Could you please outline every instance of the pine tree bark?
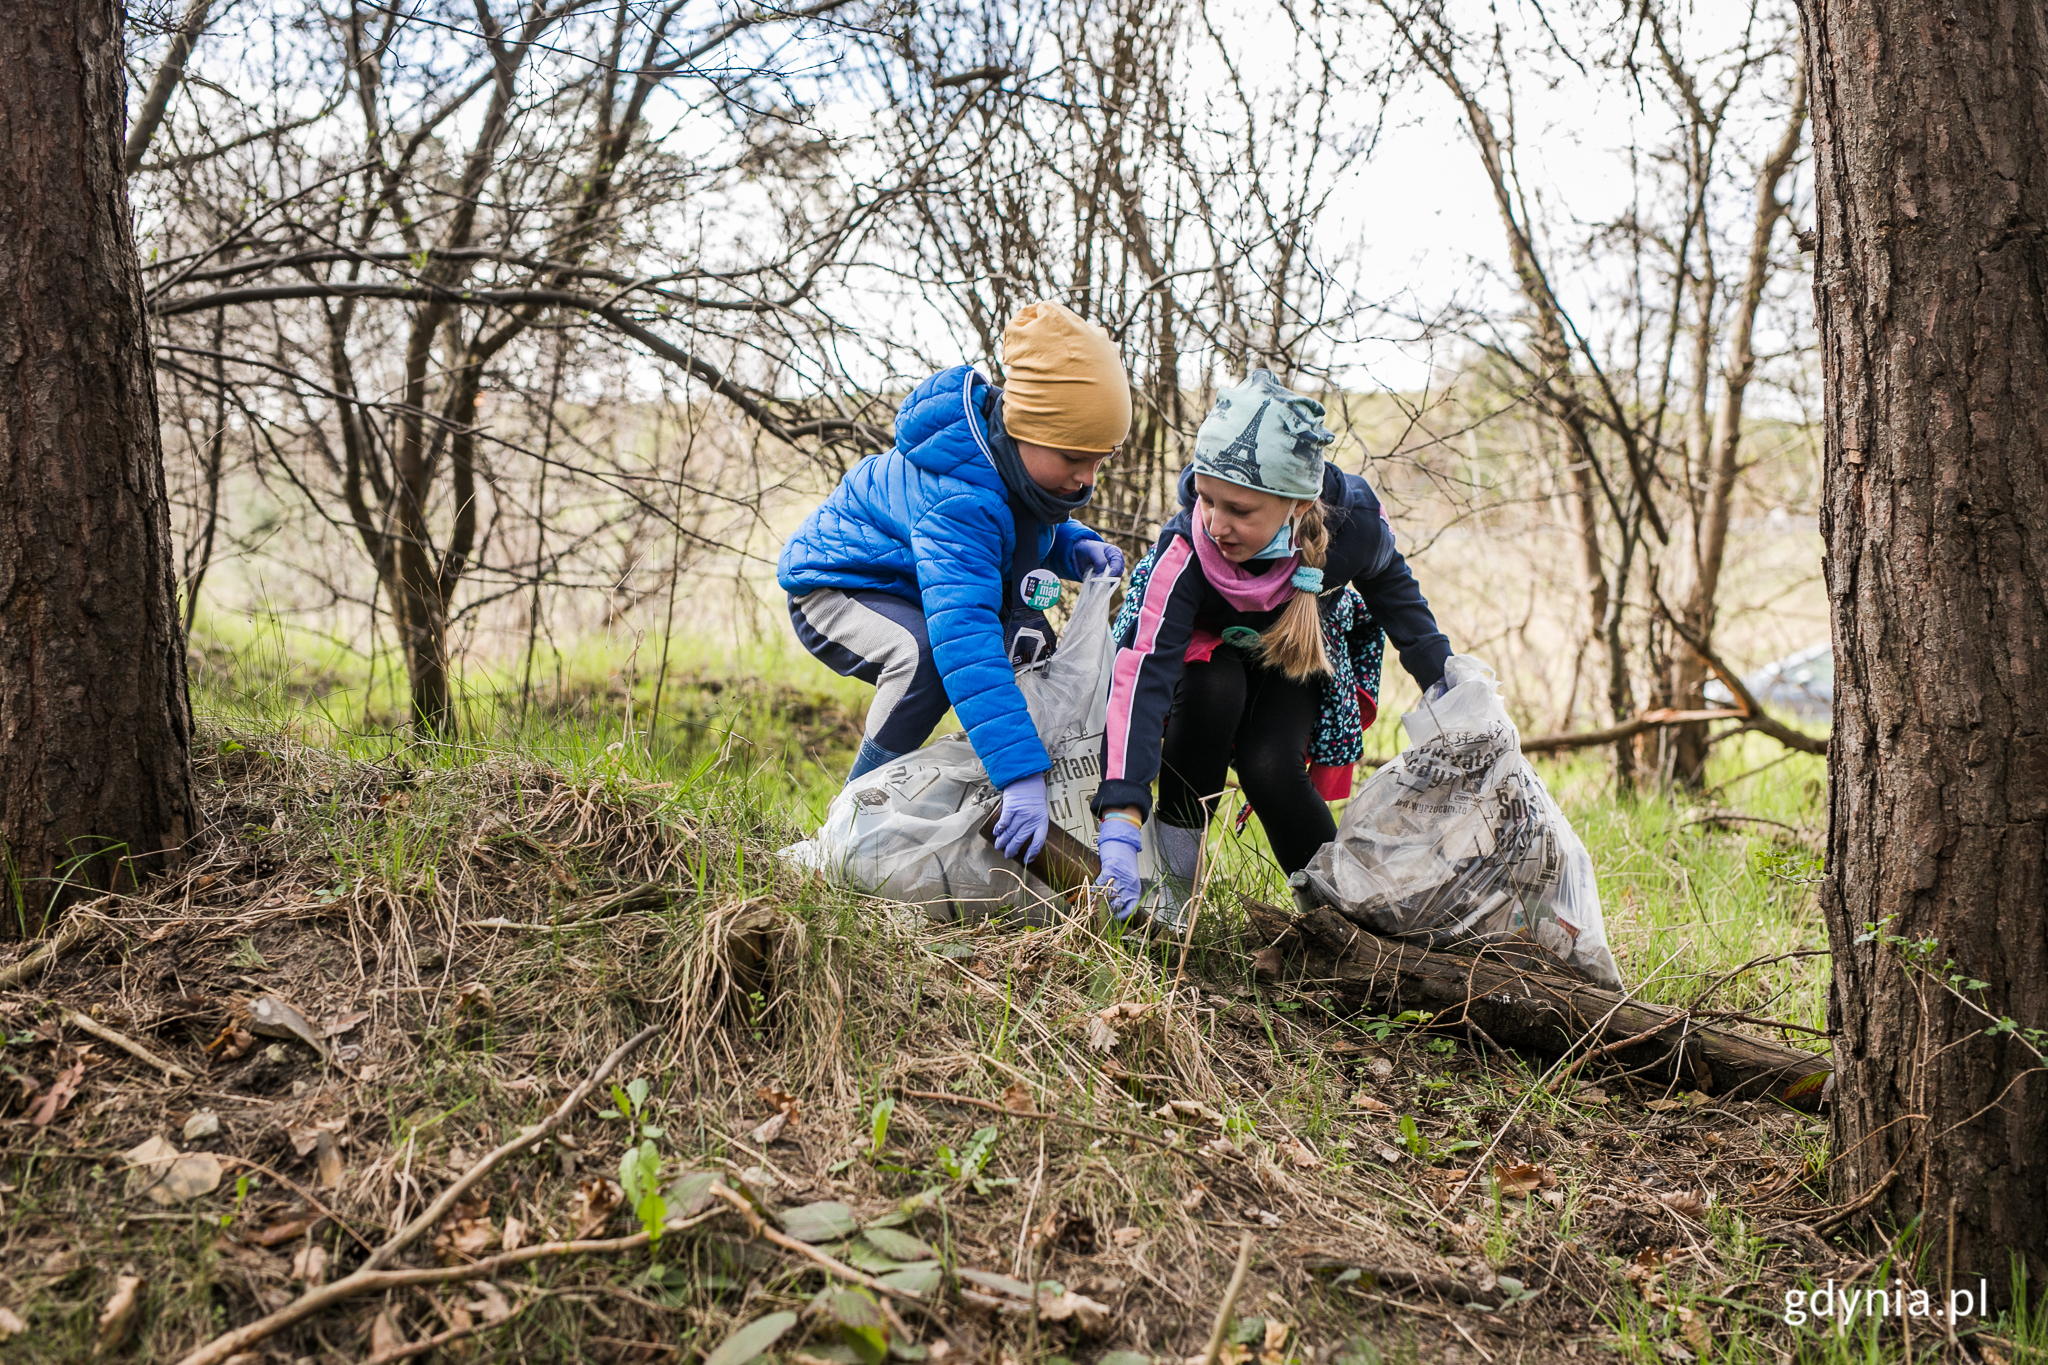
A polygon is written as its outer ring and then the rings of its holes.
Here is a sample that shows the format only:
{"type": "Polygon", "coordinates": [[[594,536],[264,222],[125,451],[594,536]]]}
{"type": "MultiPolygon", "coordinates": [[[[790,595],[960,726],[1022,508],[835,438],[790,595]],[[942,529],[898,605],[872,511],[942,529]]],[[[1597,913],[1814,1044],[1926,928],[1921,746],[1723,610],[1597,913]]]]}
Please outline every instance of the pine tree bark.
{"type": "Polygon", "coordinates": [[[1902,1225],[1915,1214],[1935,1274],[2010,1286],[2008,1257],[2023,1257],[2034,1286],[2048,1280],[2048,1078],[2023,1038],[1986,1034],[1987,1019],[1946,985],[1953,976],[1976,1006],[2023,1029],[2048,1027],[2048,407],[2048,27],[2038,6],[2009,0],[1802,0],[1815,143],[1818,247],[1816,297],[1826,393],[1825,535],[1836,669],[1829,868],[1822,895],[1833,951],[1838,1193],[1848,1198],[1891,1180],[1878,1211],[1902,1225]]]}
{"type": "Polygon", "coordinates": [[[0,846],[7,886],[0,937],[40,933],[50,912],[85,888],[116,888],[178,858],[194,824],[189,755],[190,719],[150,354],[124,173],[122,9],[114,0],[11,0],[0,23],[0,508],[0,846]]]}

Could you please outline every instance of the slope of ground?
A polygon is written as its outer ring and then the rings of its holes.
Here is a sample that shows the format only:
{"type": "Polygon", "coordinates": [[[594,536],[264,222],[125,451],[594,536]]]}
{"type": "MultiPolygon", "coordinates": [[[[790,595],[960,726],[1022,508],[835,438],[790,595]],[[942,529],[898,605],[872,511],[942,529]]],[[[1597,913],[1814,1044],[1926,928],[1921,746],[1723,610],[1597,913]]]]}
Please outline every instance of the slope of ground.
{"type": "MultiPolygon", "coordinates": [[[[210,723],[199,769],[209,823],[186,870],[137,897],[103,898],[76,912],[77,942],[0,993],[0,1304],[9,1360],[178,1359],[345,1279],[467,1175],[479,1178],[384,1265],[400,1273],[211,1359],[699,1361],[750,1323],[784,1361],[1200,1359],[1243,1246],[1249,1267],[1225,1324],[1222,1360],[1375,1362],[1864,1358],[1862,1336],[1785,1323],[1786,1292],[1882,1276],[1883,1243],[1834,1244],[1813,1233],[1827,1151],[1811,1116],[1612,1081],[1547,1092],[1548,1059],[1484,1056],[1412,1019],[1342,1018],[1252,977],[1233,895],[1218,891],[1177,958],[1103,939],[1082,915],[1050,929],[946,928],[786,871],[772,851],[799,835],[775,770],[717,742],[659,766],[630,742],[558,747],[547,763],[509,749],[332,743],[210,723]],[[561,1124],[502,1160],[487,1156],[561,1111],[561,1124]],[[609,1056],[639,1037],[586,1100],[566,1104],[609,1056]]],[[[758,1355],[742,1338],[716,1365],[758,1355]]]]}

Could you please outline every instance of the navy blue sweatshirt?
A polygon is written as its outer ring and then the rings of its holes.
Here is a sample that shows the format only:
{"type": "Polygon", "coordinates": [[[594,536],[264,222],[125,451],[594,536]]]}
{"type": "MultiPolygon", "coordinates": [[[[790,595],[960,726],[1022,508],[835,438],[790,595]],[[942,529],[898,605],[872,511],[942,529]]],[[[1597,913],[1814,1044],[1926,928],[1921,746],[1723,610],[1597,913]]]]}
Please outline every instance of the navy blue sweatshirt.
{"type": "MultiPolygon", "coordinates": [[[[1109,808],[1134,806],[1149,815],[1166,723],[1190,638],[1197,625],[1218,633],[1237,625],[1263,631],[1285,610],[1238,611],[1206,580],[1191,540],[1195,497],[1193,468],[1182,475],[1179,490],[1182,510],[1162,528],[1140,612],[1119,640],[1110,692],[1101,785],[1092,805],[1096,815],[1109,808]]],[[[1424,689],[1440,680],[1452,651],[1396,543],[1376,495],[1363,478],[1326,465],[1322,495],[1329,538],[1324,567],[1324,604],[1333,604],[1345,583],[1357,587],[1373,617],[1397,649],[1404,667],[1424,689]]]]}

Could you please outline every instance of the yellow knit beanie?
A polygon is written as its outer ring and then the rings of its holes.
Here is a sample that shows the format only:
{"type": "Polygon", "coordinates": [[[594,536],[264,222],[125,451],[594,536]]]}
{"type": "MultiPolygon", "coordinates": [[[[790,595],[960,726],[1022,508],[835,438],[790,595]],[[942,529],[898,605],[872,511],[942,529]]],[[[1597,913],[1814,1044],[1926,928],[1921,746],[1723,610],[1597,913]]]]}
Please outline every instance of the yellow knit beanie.
{"type": "Polygon", "coordinates": [[[1104,328],[1088,322],[1059,302],[1036,302],[1023,307],[1006,326],[1002,341],[1006,383],[1003,407],[1005,425],[1011,437],[1058,449],[1106,454],[1126,439],[1133,419],[1129,384],[1115,343],[1104,328]]]}

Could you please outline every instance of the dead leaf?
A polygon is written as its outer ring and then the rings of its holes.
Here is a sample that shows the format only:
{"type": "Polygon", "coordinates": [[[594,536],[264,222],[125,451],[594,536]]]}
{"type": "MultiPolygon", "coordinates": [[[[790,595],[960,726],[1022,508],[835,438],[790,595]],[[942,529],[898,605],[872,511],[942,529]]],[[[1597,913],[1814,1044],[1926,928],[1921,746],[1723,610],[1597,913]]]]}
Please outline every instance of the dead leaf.
{"type": "Polygon", "coordinates": [[[76,1093],[84,1075],[85,1061],[82,1054],[71,1066],[61,1071],[33,1108],[30,1115],[31,1124],[38,1127],[47,1126],[70,1101],[76,1093]]]}
{"type": "Polygon", "coordinates": [[[1111,1233],[1111,1240],[1118,1248],[1128,1248],[1135,1245],[1143,1239],[1145,1234],[1142,1228],[1126,1226],[1114,1229],[1111,1233]]]}
{"type": "Polygon", "coordinates": [[[1253,955],[1251,964],[1255,974],[1261,977],[1270,978],[1279,976],[1283,966],[1283,955],[1278,945],[1270,945],[1259,950],[1253,955]]]}
{"type": "Polygon", "coordinates": [[[1659,1344],[1658,1353],[1662,1357],[1678,1362],[1691,1362],[1697,1357],[1676,1341],[1668,1339],[1659,1344]]]}
{"type": "Polygon", "coordinates": [[[1312,1169],[1321,1165],[1321,1159],[1301,1141],[1297,1138],[1289,1138],[1279,1149],[1295,1166],[1305,1169],[1312,1169]]]}
{"type": "Polygon", "coordinates": [[[1658,1195],[1659,1201],[1672,1210],[1698,1221],[1704,1221],[1710,1202],[1708,1197],[1697,1191],[1690,1191],[1658,1195]]]}
{"type": "Polygon", "coordinates": [[[141,1276],[119,1275],[115,1289],[99,1319],[95,1349],[95,1354],[110,1354],[124,1345],[133,1328],[143,1282],[141,1276]]]}
{"type": "Polygon", "coordinates": [[[4,1341],[10,1337],[24,1332],[28,1329],[26,1322],[11,1309],[0,1306],[0,1341],[4,1341]]]}
{"type": "Polygon", "coordinates": [[[390,1310],[386,1309],[378,1314],[372,1325],[368,1350],[373,1358],[394,1353],[407,1344],[406,1338],[402,1335],[390,1310]]]}
{"type": "Polygon", "coordinates": [[[293,1038],[304,1042],[325,1060],[330,1054],[321,1034],[297,1008],[273,994],[266,994],[248,1001],[247,1031],[260,1036],[280,1039],[293,1038]]]}
{"type": "Polygon", "coordinates": [[[224,1032],[222,1039],[218,1040],[224,1044],[222,1054],[225,1059],[234,1060],[242,1058],[255,1046],[256,1040],[255,1035],[238,1027],[232,1027],[224,1032]]]}
{"type": "Polygon", "coordinates": [[[292,1279],[304,1282],[309,1288],[318,1287],[325,1283],[327,1274],[329,1257],[325,1248],[316,1243],[301,1247],[294,1257],[291,1272],[292,1279]]]}
{"type": "Polygon", "coordinates": [[[1083,1336],[1098,1336],[1108,1325],[1111,1311],[1108,1305],[1070,1290],[1053,1295],[1042,1285],[1037,1292],[1038,1317],[1043,1321],[1060,1322],[1071,1319],[1083,1336]]]}
{"type": "Polygon", "coordinates": [[[322,1136],[338,1134],[344,1130],[347,1124],[346,1116],[316,1121],[308,1125],[289,1127],[284,1131],[296,1154],[303,1157],[315,1151],[322,1136]]]}
{"type": "Polygon", "coordinates": [[[1287,1357],[1286,1347],[1291,1331],[1288,1325],[1273,1316],[1265,1320],[1264,1338],[1259,1354],[1261,1365],[1283,1365],[1287,1357]]]}
{"type": "Polygon", "coordinates": [[[308,1231],[318,1220],[317,1216],[304,1216],[283,1221],[255,1233],[250,1240],[257,1245],[268,1249],[298,1238],[308,1231]]]}
{"type": "Polygon", "coordinates": [[[1036,1112],[1033,1095],[1029,1086],[1020,1080],[1007,1085],[1003,1093],[1003,1103],[1006,1110],[1013,1113],[1026,1114],[1036,1112]]]}
{"type": "Polygon", "coordinates": [[[1544,1166],[1524,1163],[1511,1166],[1496,1165],[1493,1171],[1494,1179],[1499,1192],[1505,1196],[1526,1199],[1531,1193],[1541,1189],[1554,1188],[1558,1182],[1556,1176],[1544,1166]]]}
{"type": "Polygon", "coordinates": [[[1199,1208],[1208,1194],[1207,1184],[1196,1186],[1180,1199],[1179,1203],[1183,1209],[1191,1212],[1199,1208]]]}
{"type": "Polygon", "coordinates": [[[486,1323],[498,1323],[511,1315],[511,1308],[508,1300],[499,1288],[488,1281],[481,1281],[472,1286],[479,1299],[469,1305],[469,1309],[486,1323]]]}
{"type": "Polygon", "coordinates": [[[1680,1322],[1680,1334],[1693,1351],[1703,1357],[1712,1355],[1715,1343],[1713,1335],[1704,1317],[1697,1311],[1691,1308],[1679,1306],[1673,1309],[1680,1322]]]}
{"type": "Polygon", "coordinates": [[[1168,1101],[1152,1114],[1154,1118],[1171,1121],[1208,1123],[1220,1128],[1223,1124],[1223,1116],[1212,1107],[1199,1100],[1177,1099],[1168,1101]]]}
{"type": "Polygon", "coordinates": [[[574,1202],[576,1211],[575,1237],[581,1239],[602,1228],[607,1224],[622,1202],[623,1194],[619,1186],[608,1179],[597,1178],[581,1180],[574,1202]]]}
{"type": "Polygon", "coordinates": [[[223,1173],[222,1163],[210,1153],[181,1154],[175,1146],[160,1136],[154,1136],[123,1155],[130,1165],[126,1187],[127,1195],[145,1194],[153,1201],[161,1205],[185,1202],[211,1192],[219,1186],[223,1173]]]}
{"type": "Polygon", "coordinates": [[[209,1153],[191,1153],[181,1157],[173,1163],[161,1182],[151,1187],[148,1191],[150,1199],[162,1205],[186,1202],[212,1192],[220,1186],[225,1169],[217,1157],[209,1153]]]}
{"type": "Polygon", "coordinates": [[[1645,1108],[1658,1112],[1665,1112],[1685,1108],[1685,1102],[1678,1098],[1657,1098],[1645,1102],[1645,1108]]]}
{"type": "Polygon", "coordinates": [[[757,1089],[757,1097],[774,1108],[775,1113],[751,1132],[751,1138],[756,1145],[765,1146],[777,1140],[786,1128],[796,1122],[801,1109],[794,1095],[778,1088],[765,1086],[757,1089]]]}
{"type": "Polygon", "coordinates": [[[1367,1069],[1377,1082],[1385,1082],[1393,1077],[1394,1069],[1393,1063],[1388,1058],[1375,1056],[1367,1062],[1367,1069]]]}
{"type": "Polygon", "coordinates": [[[323,1038],[331,1039],[348,1033],[371,1017],[371,1012],[366,1010],[344,1012],[332,1018],[325,1024],[321,1032],[323,1038]]]}
{"type": "Polygon", "coordinates": [[[505,1221],[501,1236],[501,1248],[507,1252],[516,1251],[527,1242],[527,1228],[523,1221],[515,1216],[508,1216],[505,1221]]]}
{"type": "Polygon", "coordinates": [[[327,1189],[339,1189],[344,1173],[344,1164],[333,1132],[323,1130],[317,1133],[315,1146],[317,1179],[320,1186],[327,1189]]]}
{"type": "Polygon", "coordinates": [[[435,1238],[436,1249],[444,1263],[452,1264],[459,1260],[473,1260],[498,1246],[500,1240],[498,1231],[486,1217],[467,1217],[455,1220],[435,1238]]]}
{"type": "Polygon", "coordinates": [[[1393,1165],[1398,1164],[1405,1159],[1405,1154],[1398,1150],[1384,1143],[1375,1143],[1374,1148],[1374,1154],[1388,1164],[1393,1165]]]}
{"type": "Polygon", "coordinates": [[[1107,1052],[1114,1048],[1118,1040],[1118,1035],[1114,1027],[1098,1016],[1091,1016],[1087,1028],[1087,1043],[1091,1050],[1099,1052],[1107,1052]]]}
{"type": "Polygon", "coordinates": [[[1351,1105],[1356,1108],[1361,1108],[1374,1113],[1385,1114],[1393,1112],[1391,1106],[1364,1091],[1358,1091],[1351,1098],[1351,1105]]]}
{"type": "Polygon", "coordinates": [[[490,988],[480,981],[472,981],[459,987],[450,1011],[451,1022],[460,1022],[466,1019],[490,1019],[495,1017],[495,1008],[490,988]]]}

